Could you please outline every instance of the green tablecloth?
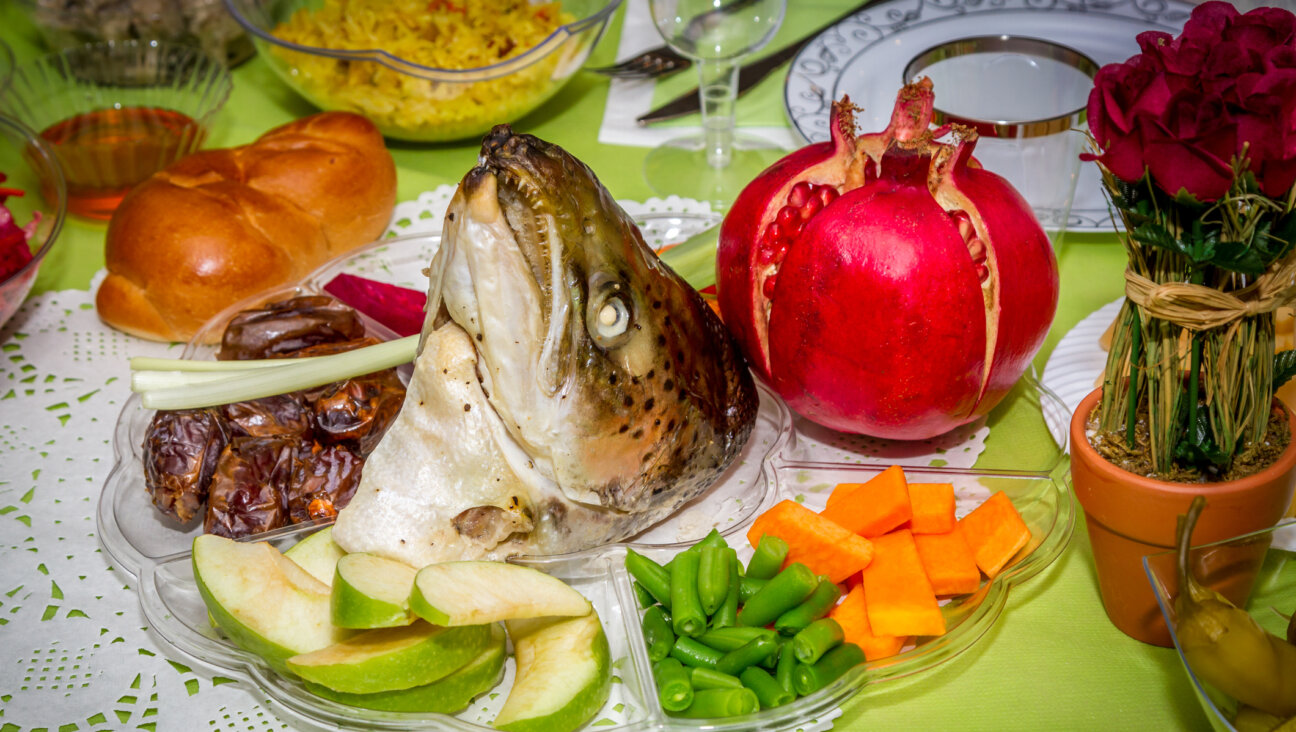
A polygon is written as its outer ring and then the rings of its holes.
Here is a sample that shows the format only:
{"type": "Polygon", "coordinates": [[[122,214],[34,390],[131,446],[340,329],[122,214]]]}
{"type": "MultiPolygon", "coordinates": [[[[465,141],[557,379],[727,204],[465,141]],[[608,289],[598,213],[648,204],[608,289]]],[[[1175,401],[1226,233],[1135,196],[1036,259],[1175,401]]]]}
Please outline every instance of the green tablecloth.
{"type": "MultiPolygon", "coordinates": [[[[846,706],[837,729],[1171,729],[1208,727],[1173,650],[1150,647],[1125,637],[1107,621],[1098,596],[1088,541],[1080,518],[1071,545],[1051,568],[1014,591],[1003,617],[973,649],[930,672],[869,687],[846,706]]],[[[596,141],[609,84],[593,73],[582,73],[542,109],[515,124],[517,128],[559,143],[592,166],[617,198],[643,200],[651,195],[640,174],[645,148],[603,146],[596,141]]],[[[1041,366],[1056,341],[1080,319],[1121,294],[1122,249],[1112,236],[1071,234],[1060,253],[1062,288],[1057,318],[1037,363],[1041,366]]],[[[220,115],[209,144],[219,146],[245,143],[272,126],[315,111],[281,83],[264,64],[254,59],[235,70],[234,92],[220,115]]],[[[399,199],[408,200],[441,184],[455,183],[473,163],[478,146],[469,142],[449,145],[392,144],[392,151],[399,168],[399,199]]],[[[42,267],[35,292],[87,287],[94,272],[101,268],[104,226],[70,219],[60,242],[42,267]]],[[[11,45],[20,61],[40,52],[39,39],[15,2],[0,3],[0,35],[11,45]]],[[[1048,440],[1047,435],[992,431],[987,455],[1010,456],[1026,440],[1048,440]]],[[[612,61],[620,26],[619,15],[590,64],[612,61]]],[[[780,99],[781,77],[775,74],[757,94],[766,99],[780,99]]],[[[847,1],[814,5],[847,8],[847,1]]],[[[11,729],[4,718],[0,702],[0,728],[11,729]]]]}

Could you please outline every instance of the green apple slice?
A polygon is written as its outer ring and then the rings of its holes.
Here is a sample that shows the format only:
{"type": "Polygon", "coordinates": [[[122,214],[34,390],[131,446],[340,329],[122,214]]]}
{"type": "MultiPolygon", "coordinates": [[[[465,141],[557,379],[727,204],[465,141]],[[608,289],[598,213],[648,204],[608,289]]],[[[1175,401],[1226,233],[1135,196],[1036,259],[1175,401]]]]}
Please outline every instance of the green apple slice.
{"type": "Polygon", "coordinates": [[[432,564],[418,571],[409,606],[417,615],[434,624],[452,626],[496,622],[505,620],[557,616],[582,616],[591,612],[591,605],[581,594],[561,581],[533,568],[493,561],[454,561],[432,564]]]}
{"type": "Polygon", "coordinates": [[[332,622],[339,627],[361,629],[393,627],[411,624],[414,619],[409,607],[409,600],[418,570],[403,563],[368,553],[354,553],[345,555],[337,561],[331,599],[332,622]]]}
{"type": "Polygon", "coordinates": [[[328,647],[287,659],[287,667],[303,679],[341,692],[363,694],[400,690],[432,683],[456,671],[479,655],[491,642],[490,626],[481,625],[450,628],[418,622],[408,626],[368,630],[328,647]]]}
{"type": "Polygon", "coordinates": [[[566,732],[582,726],[597,714],[609,697],[611,681],[609,645],[597,613],[592,611],[583,617],[569,618],[544,618],[509,621],[505,624],[513,643],[516,660],[516,674],[509,696],[494,722],[494,727],[512,732],[566,732]]]}
{"type": "Polygon", "coordinates": [[[466,708],[474,698],[496,686],[502,678],[504,663],[507,657],[504,630],[497,624],[491,624],[491,639],[486,649],[460,669],[437,681],[424,685],[401,690],[363,694],[344,693],[308,681],[304,684],[308,690],[322,697],[352,706],[382,711],[454,714],[466,708]]]}
{"type": "Polygon", "coordinates": [[[301,540],[285,551],[284,555],[292,560],[313,576],[328,586],[332,584],[336,564],[340,558],[347,553],[331,540],[332,526],[327,526],[301,540]]]}
{"type": "Polygon", "coordinates": [[[286,671],[285,659],[330,646],[350,635],[351,631],[335,627],[330,621],[330,589],[266,542],[240,542],[209,534],[197,537],[193,542],[192,563],[196,584],[213,621],[236,645],[261,657],[277,670],[286,671]]]}

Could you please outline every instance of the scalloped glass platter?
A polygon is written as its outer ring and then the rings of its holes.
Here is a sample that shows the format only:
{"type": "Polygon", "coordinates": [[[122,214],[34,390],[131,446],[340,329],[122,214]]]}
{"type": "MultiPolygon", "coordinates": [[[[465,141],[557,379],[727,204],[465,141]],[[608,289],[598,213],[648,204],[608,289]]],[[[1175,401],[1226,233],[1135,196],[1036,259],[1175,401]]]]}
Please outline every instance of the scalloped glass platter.
{"type": "MultiPolygon", "coordinates": [[[[517,559],[566,581],[589,598],[600,615],[611,646],[614,680],[610,699],[590,725],[621,730],[675,728],[742,729],[825,728],[839,705],[870,683],[927,671],[973,646],[1002,615],[1011,589],[1050,565],[1070,542],[1076,510],[1059,449],[1047,456],[1029,455],[1016,465],[972,468],[991,425],[1010,421],[1001,411],[1027,412],[1043,428],[1043,413],[1061,408],[1060,401],[1029,375],[989,418],[931,442],[898,443],[830,433],[794,418],[779,398],[761,384],[758,422],[740,458],[709,490],[667,520],[626,542],[566,555],[517,559]],[[907,647],[895,657],[861,665],[828,687],[785,706],[729,720],[685,720],[667,716],[657,702],[630,577],[623,566],[627,545],[662,561],[717,527],[745,560],[752,554],[744,533],[757,514],[782,499],[794,499],[818,511],[837,482],[863,482],[892,464],[903,465],[911,481],[952,482],[957,494],[957,514],[962,517],[995,491],[1004,490],[1031,529],[1032,539],[1005,571],[973,593],[943,604],[948,633],[907,647]]],[[[154,509],[144,487],[140,448],[151,414],[132,396],[123,409],[114,434],[115,465],[106,482],[98,507],[99,540],[116,563],[132,574],[150,627],[177,651],[222,673],[254,683],[294,725],[319,728],[486,730],[508,694],[514,670],[511,657],[500,685],[456,716],[379,712],[346,706],[312,695],[297,681],[275,673],[257,657],[232,645],[213,629],[192,577],[190,546],[202,523],[180,526],[154,509]]],[[[184,351],[187,358],[211,358],[215,347],[203,345],[237,310],[294,294],[319,293],[334,275],[345,272],[423,290],[427,284],[422,272],[439,242],[437,233],[385,239],[327,265],[300,284],[241,303],[218,315],[184,351]]],[[[717,225],[718,215],[674,213],[636,216],[647,240],[657,246],[678,241],[717,225]]],[[[320,524],[301,524],[256,536],[284,549],[320,528],[320,524]]],[[[391,337],[381,326],[370,323],[373,335],[391,337]]]]}
{"type": "MultiPolygon", "coordinates": [[[[1060,2],[1053,0],[951,0],[940,2],[921,0],[890,0],[873,4],[820,34],[794,57],[786,79],[784,99],[787,114],[797,135],[807,143],[828,140],[830,103],[846,95],[863,110],[855,118],[860,131],[880,131],[887,126],[906,65],[921,52],[948,41],[975,36],[1009,34],[1053,41],[1081,51],[1100,65],[1123,61],[1138,52],[1137,33],[1152,29],[1178,33],[1194,6],[1182,0],[1087,0],[1060,2]]],[[[1112,224],[1096,165],[1082,165],[1066,231],[1111,231],[1112,224]]]]}

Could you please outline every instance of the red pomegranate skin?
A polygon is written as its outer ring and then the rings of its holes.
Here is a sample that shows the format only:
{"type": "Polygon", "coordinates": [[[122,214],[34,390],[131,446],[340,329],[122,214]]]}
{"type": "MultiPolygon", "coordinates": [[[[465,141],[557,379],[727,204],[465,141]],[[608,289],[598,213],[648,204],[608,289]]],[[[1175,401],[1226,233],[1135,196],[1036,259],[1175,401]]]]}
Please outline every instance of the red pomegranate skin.
{"type": "Polygon", "coordinates": [[[722,223],[716,263],[720,310],[759,374],[803,417],[837,430],[905,440],[932,438],[986,414],[1012,388],[1042,344],[1056,308],[1059,278],[1052,246],[1024,199],[1004,178],[980,168],[972,157],[976,133],[957,130],[953,144],[936,141],[948,129],[929,130],[933,98],[930,82],[924,80],[901,89],[890,126],[882,132],[856,137],[848,99],[834,106],[831,141],[803,147],[767,169],[742,192],[722,223]],[[805,183],[828,203],[806,206],[805,183]],[[788,217],[785,207],[800,211],[803,218],[788,217]]]}

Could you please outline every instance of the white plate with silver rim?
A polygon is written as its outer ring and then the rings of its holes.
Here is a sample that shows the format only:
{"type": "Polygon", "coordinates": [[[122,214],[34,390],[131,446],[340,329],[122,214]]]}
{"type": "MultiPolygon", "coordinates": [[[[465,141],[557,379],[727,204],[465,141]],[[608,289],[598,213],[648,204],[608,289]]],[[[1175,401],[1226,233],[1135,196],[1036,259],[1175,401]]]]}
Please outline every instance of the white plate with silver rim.
{"type": "MultiPolygon", "coordinates": [[[[866,8],[820,34],[792,60],[785,86],[785,106],[794,131],[807,143],[828,140],[830,103],[846,94],[863,111],[857,114],[857,127],[863,131],[877,131],[886,128],[906,64],[922,51],[955,39],[980,35],[1007,34],[1048,40],[1077,49],[1101,65],[1124,61],[1139,52],[1136,37],[1143,30],[1160,30],[1178,34],[1194,6],[1181,0],[952,0],[935,2],[928,0],[890,0],[866,8]]],[[[1067,231],[1111,231],[1112,224],[1095,164],[1082,165],[1067,231]]]]}

